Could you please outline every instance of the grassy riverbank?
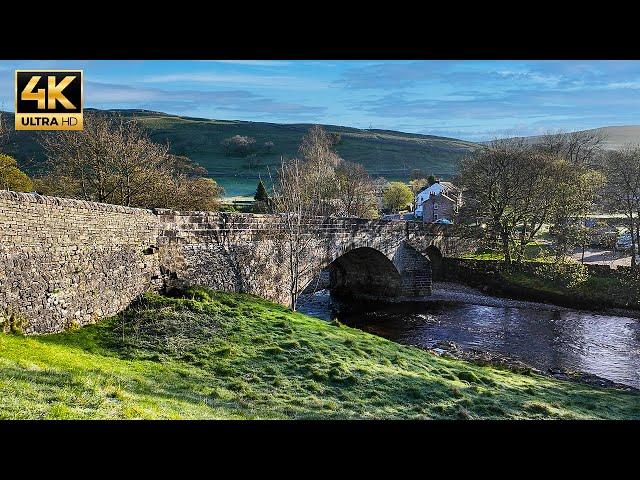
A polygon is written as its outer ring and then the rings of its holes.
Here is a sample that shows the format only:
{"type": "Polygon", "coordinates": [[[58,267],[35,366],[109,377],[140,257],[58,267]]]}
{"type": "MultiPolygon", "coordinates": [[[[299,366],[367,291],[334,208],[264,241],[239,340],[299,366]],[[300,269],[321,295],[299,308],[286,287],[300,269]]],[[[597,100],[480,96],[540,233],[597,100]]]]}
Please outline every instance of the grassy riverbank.
{"type": "Polygon", "coordinates": [[[493,294],[510,296],[516,298],[555,303],[579,308],[596,309],[613,307],[617,308],[640,309],[640,272],[626,268],[613,271],[605,267],[584,265],[571,261],[557,264],[548,253],[538,254],[535,249],[540,246],[529,244],[528,254],[522,263],[514,262],[510,265],[503,264],[503,256],[493,251],[483,251],[467,254],[460,258],[470,261],[465,265],[461,265],[459,272],[451,271],[449,279],[463,282],[478,287],[488,287],[493,294]]]}
{"type": "Polygon", "coordinates": [[[253,296],[213,292],[200,289],[190,291],[187,298],[168,298],[152,294],[121,316],[76,331],[47,336],[34,337],[0,334],[0,418],[323,418],[640,418],[640,395],[632,393],[602,389],[437,357],[421,350],[397,344],[354,329],[305,316],[253,296]]]}

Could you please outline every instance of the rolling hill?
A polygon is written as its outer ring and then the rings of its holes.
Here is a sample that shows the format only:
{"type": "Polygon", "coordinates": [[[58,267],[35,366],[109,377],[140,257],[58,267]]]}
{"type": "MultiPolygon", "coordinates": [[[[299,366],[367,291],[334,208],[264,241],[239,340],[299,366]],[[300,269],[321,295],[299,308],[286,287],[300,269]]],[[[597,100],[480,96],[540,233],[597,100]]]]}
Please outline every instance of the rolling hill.
{"type": "MultiPolygon", "coordinates": [[[[618,149],[630,143],[640,143],[640,125],[628,125],[626,126],[608,126],[595,129],[583,130],[579,132],[596,132],[602,134],[604,137],[603,147],[606,149],[613,150],[618,149]]],[[[533,144],[538,143],[544,136],[530,136],[528,137],[524,137],[529,142],[533,144]]]]}
{"type": "MultiPolygon", "coordinates": [[[[253,195],[259,178],[269,179],[269,167],[273,172],[282,157],[295,154],[301,138],[311,125],[307,124],[282,124],[226,120],[216,120],[179,116],[143,110],[109,110],[127,116],[136,116],[147,129],[151,138],[158,142],[169,142],[173,153],[187,156],[207,168],[209,175],[217,180],[225,189],[228,196],[253,195]],[[245,135],[255,138],[257,146],[269,141],[275,143],[271,152],[258,153],[256,159],[258,165],[250,165],[248,159],[226,155],[221,143],[224,139],[236,135],[245,135]]],[[[390,180],[406,180],[411,170],[417,168],[446,178],[454,172],[457,161],[475,147],[474,143],[451,138],[380,130],[364,130],[341,126],[323,125],[327,131],[340,134],[341,141],[335,148],[344,159],[363,164],[372,176],[383,176],[390,180]]],[[[43,155],[35,133],[22,131],[14,133],[8,153],[14,156],[19,162],[32,159],[36,168],[42,161],[43,155]]],[[[13,124],[13,115],[8,113],[8,123],[13,124]]]]}

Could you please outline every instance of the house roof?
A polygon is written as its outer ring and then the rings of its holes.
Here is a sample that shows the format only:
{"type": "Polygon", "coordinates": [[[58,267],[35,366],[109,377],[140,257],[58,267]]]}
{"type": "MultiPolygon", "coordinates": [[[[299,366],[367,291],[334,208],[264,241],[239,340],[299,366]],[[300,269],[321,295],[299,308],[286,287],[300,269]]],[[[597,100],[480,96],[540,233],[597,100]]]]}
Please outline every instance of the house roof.
{"type": "Polygon", "coordinates": [[[423,200],[424,202],[428,202],[432,200],[435,202],[439,200],[445,199],[452,203],[457,203],[456,199],[443,193],[439,195],[430,195],[423,200]]]}
{"type": "Polygon", "coordinates": [[[448,192],[455,193],[459,192],[459,188],[454,185],[453,183],[444,181],[440,181],[435,183],[430,186],[426,187],[419,192],[418,191],[418,195],[425,196],[424,193],[428,196],[432,194],[436,195],[450,193],[448,192]]]}

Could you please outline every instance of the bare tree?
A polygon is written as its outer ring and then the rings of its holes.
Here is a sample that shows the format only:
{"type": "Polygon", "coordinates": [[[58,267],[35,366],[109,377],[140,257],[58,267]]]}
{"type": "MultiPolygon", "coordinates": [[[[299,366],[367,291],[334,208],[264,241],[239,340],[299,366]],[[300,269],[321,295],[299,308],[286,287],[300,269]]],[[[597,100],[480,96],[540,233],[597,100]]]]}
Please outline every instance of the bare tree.
{"type": "Polygon", "coordinates": [[[43,134],[41,141],[47,160],[47,174],[37,180],[38,189],[43,193],[128,206],[176,208],[176,205],[198,205],[211,206],[222,190],[213,182],[199,180],[205,172],[194,167],[188,159],[170,154],[168,145],[163,145],[152,142],[135,119],[88,114],[85,117],[85,128],[81,131],[67,131],[43,134]]]}
{"type": "Polygon", "coordinates": [[[461,162],[459,173],[460,182],[471,202],[477,206],[480,214],[487,217],[502,246],[502,251],[506,262],[510,263],[512,259],[512,243],[517,225],[522,221],[531,201],[527,196],[525,187],[530,181],[529,175],[531,171],[528,152],[530,148],[522,139],[514,138],[493,141],[489,144],[480,148],[461,162]]]}
{"type": "Polygon", "coordinates": [[[588,130],[584,131],[572,132],[567,133],[562,131],[551,133],[544,135],[537,148],[545,152],[565,159],[571,164],[584,167],[593,167],[598,156],[604,148],[604,144],[606,140],[606,135],[600,130],[588,130]]]}
{"type": "Polygon", "coordinates": [[[344,161],[335,168],[336,178],[336,198],[339,200],[341,208],[338,215],[365,218],[374,218],[378,216],[378,211],[375,195],[375,184],[365,169],[361,164],[344,161]]]}
{"type": "Polygon", "coordinates": [[[569,248],[578,241],[576,225],[586,216],[602,178],[591,168],[597,158],[604,138],[596,132],[578,132],[570,134],[550,134],[544,137],[541,144],[532,144],[521,138],[496,140],[482,147],[460,164],[460,180],[466,192],[467,204],[474,214],[487,218],[492,233],[497,236],[506,262],[511,262],[514,253],[517,261],[523,261],[525,246],[535,237],[544,223],[553,223],[556,233],[556,259],[563,262],[569,248]]]}
{"type": "Polygon", "coordinates": [[[307,265],[313,263],[302,261],[311,254],[314,246],[314,235],[309,231],[312,224],[320,217],[327,216],[327,203],[321,200],[321,187],[316,183],[308,183],[306,175],[307,165],[305,161],[298,158],[287,159],[281,159],[281,164],[277,173],[277,178],[274,182],[274,193],[272,202],[274,210],[281,214],[282,228],[282,239],[281,247],[284,247],[284,255],[286,259],[289,277],[288,285],[290,302],[290,307],[295,311],[301,287],[301,279],[311,274],[307,265]]]}
{"type": "Polygon", "coordinates": [[[377,208],[375,196],[375,184],[361,165],[343,161],[332,148],[336,138],[324,131],[322,127],[315,125],[303,137],[296,158],[282,159],[275,179],[271,179],[274,186],[271,204],[272,209],[281,215],[283,231],[281,246],[286,259],[289,273],[289,292],[291,308],[296,309],[301,279],[308,278],[315,272],[308,271],[306,265],[310,263],[301,260],[314,253],[315,241],[309,230],[326,216],[348,216],[373,217],[377,215],[377,208]]]}
{"type": "Polygon", "coordinates": [[[263,151],[266,153],[271,153],[273,150],[275,145],[273,141],[267,141],[263,143],[263,151]]]}
{"type": "Polygon", "coordinates": [[[6,114],[0,110],[0,153],[2,153],[9,143],[10,136],[11,130],[10,126],[7,123],[6,114]]]}
{"type": "Polygon", "coordinates": [[[629,144],[619,151],[609,151],[605,158],[605,172],[607,180],[607,186],[603,194],[608,205],[614,212],[621,212],[625,215],[631,235],[633,252],[631,261],[633,266],[637,265],[635,253],[637,247],[640,243],[640,145],[629,144]]]}

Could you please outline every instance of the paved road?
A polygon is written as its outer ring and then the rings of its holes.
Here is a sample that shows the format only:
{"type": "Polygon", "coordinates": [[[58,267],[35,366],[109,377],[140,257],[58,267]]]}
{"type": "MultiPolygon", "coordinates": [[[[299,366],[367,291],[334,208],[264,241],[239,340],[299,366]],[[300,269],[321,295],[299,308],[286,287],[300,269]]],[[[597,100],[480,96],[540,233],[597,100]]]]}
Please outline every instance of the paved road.
{"type": "MultiPolygon", "coordinates": [[[[620,265],[623,266],[630,266],[631,262],[631,257],[629,253],[614,252],[610,249],[603,249],[589,248],[585,250],[584,260],[585,264],[593,264],[608,265],[612,268],[615,268],[620,265]]],[[[582,251],[578,249],[569,256],[579,262],[581,261],[582,251]]]]}

